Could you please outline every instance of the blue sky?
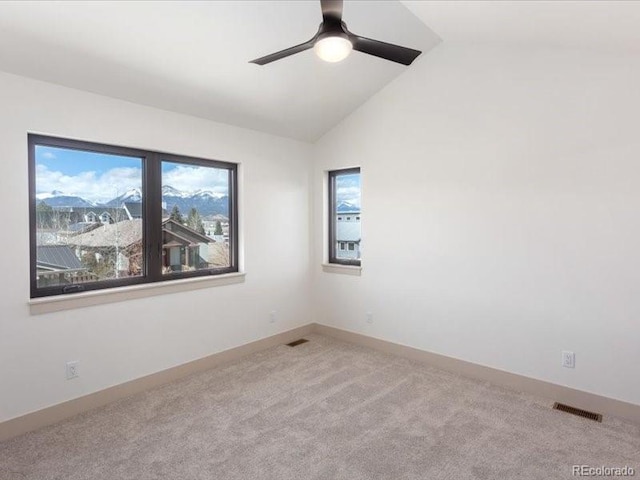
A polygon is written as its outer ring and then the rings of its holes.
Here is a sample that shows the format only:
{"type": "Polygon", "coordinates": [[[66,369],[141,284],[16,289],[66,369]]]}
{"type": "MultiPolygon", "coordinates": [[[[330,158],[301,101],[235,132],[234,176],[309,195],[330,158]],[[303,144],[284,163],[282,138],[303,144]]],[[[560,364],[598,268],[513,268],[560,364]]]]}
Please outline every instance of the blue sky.
{"type": "Polygon", "coordinates": [[[93,171],[97,176],[101,176],[109,170],[116,168],[141,168],[141,159],[137,158],[103,154],[99,153],[43,146],[36,146],[36,164],[41,164],[46,166],[48,170],[54,171],[58,171],[70,176],[74,176],[87,171],[93,171]]]}
{"type": "Polygon", "coordinates": [[[360,208],[361,186],[361,174],[350,174],[348,175],[340,175],[336,177],[336,193],[337,203],[343,202],[347,202],[360,208]]]}
{"type": "MultiPolygon", "coordinates": [[[[106,202],[134,188],[140,189],[142,184],[142,160],[138,158],[43,146],[36,146],[36,194],[49,193],[56,190],[68,195],[74,195],[97,203],[106,202]]],[[[190,192],[201,190],[209,190],[221,195],[228,194],[228,171],[221,169],[194,166],[182,164],[162,162],[163,185],[169,185],[181,191],[190,192]]]]}

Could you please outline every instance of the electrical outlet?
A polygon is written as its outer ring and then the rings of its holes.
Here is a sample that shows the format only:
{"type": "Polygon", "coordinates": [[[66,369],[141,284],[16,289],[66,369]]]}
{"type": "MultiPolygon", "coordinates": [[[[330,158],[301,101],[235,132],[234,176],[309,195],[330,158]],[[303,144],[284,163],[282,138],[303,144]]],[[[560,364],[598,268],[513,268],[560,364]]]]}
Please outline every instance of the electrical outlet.
{"type": "Polygon", "coordinates": [[[77,361],[71,361],[66,363],[66,376],[67,380],[70,380],[79,377],[79,373],[78,366],[79,362],[77,361]]]}
{"type": "Polygon", "coordinates": [[[373,323],[373,313],[371,312],[367,312],[365,318],[366,316],[366,323],[371,324],[373,323]]]}
{"type": "Polygon", "coordinates": [[[574,352],[570,351],[562,351],[562,366],[568,368],[575,368],[575,356],[574,352]]]}
{"type": "Polygon", "coordinates": [[[269,321],[271,323],[275,323],[277,319],[277,313],[276,311],[272,311],[270,312],[269,321]]]}

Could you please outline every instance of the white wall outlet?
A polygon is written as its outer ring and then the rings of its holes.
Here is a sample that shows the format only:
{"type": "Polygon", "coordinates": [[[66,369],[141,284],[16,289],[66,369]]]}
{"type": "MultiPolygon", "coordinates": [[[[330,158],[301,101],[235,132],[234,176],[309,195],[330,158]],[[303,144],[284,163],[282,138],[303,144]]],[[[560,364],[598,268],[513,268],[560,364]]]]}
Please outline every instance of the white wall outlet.
{"type": "Polygon", "coordinates": [[[574,352],[570,351],[562,351],[562,366],[568,368],[575,368],[575,356],[574,352]]]}
{"type": "Polygon", "coordinates": [[[365,316],[366,323],[371,324],[373,323],[373,313],[371,312],[367,312],[365,316]]]}
{"type": "Polygon", "coordinates": [[[77,361],[71,361],[66,363],[66,376],[67,380],[70,380],[79,377],[79,373],[78,366],[79,362],[77,361]]]}
{"type": "Polygon", "coordinates": [[[269,322],[271,323],[275,323],[277,319],[277,312],[275,311],[271,311],[269,317],[269,322]]]}

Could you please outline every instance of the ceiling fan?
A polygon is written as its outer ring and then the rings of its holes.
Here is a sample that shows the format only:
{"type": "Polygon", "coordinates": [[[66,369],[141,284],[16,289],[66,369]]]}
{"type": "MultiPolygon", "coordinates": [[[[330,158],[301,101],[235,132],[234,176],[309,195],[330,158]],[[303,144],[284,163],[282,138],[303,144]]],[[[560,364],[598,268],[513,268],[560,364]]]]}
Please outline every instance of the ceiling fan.
{"type": "Polygon", "coordinates": [[[352,50],[358,51],[405,65],[410,65],[422,52],[417,50],[367,38],[356,35],[350,32],[342,18],[343,0],[320,0],[323,19],[316,34],[309,41],[292,47],[251,61],[250,63],[264,65],[300,52],[313,48],[318,56],[322,59],[329,62],[338,62],[347,57],[352,50]]]}

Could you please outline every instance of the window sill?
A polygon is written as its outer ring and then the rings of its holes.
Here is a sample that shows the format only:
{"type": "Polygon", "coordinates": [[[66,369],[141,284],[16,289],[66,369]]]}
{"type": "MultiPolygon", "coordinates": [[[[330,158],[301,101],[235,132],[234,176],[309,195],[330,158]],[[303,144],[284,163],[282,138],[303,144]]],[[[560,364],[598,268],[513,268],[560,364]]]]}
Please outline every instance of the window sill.
{"type": "Polygon", "coordinates": [[[347,265],[327,263],[323,263],[322,266],[323,272],[328,273],[333,273],[346,275],[357,276],[361,276],[362,267],[354,265],[347,265]]]}
{"type": "Polygon", "coordinates": [[[30,313],[34,315],[117,302],[135,299],[212,287],[242,283],[246,274],[242,272],[211,276],[207,276],[153,283],[114,288],[105,290],[97,290],[79,293],[53,296],[44,298],[37,298],[29,300],[30,313]]]}

